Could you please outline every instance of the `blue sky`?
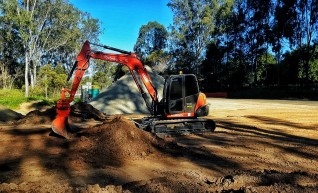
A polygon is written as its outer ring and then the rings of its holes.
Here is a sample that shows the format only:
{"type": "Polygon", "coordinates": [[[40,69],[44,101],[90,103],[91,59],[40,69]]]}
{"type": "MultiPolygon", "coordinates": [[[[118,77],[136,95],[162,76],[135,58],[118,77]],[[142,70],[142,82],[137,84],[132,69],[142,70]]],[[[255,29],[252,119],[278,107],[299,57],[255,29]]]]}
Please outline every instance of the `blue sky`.
{"type": "Polygon", "coordinates": [[[110,46],[118,48],[129,51],[133,51],[134,44],[135,44],[138,36],[139,30],[141,26],[146,24],[151,21],[156,21],[161,24],[162,24],[167,28],[172,22],[172,13],[170,9],[167,5],[170,0],[138,0],[134,1],[130,0],[111,0],[113,1],[105,0],[71,0],[69,2],[82,11],[90,13],[92,17],[99,19],[102,24],[101,27],[103,33],[100,37],[101,43],[110,46]]]}

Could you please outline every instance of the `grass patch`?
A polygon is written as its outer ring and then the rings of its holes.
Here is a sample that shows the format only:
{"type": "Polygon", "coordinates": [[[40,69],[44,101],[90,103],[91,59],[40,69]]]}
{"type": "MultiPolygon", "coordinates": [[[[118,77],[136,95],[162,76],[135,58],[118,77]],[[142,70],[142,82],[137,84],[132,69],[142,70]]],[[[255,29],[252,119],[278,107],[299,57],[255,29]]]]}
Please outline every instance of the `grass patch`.
{"type": "Polygon", "coordinates": [[[19,107],[20,104],[27,101],[28,100],[24,97],[24,93],[20,90],[16,89],[1,89],[0,92],[0,105],[7,107],[11,109],[15,109],[19,107]]]}
{"type": "Polygon", "coordinates": [[[15,89],[0,89],[0,105],[4,106],[11,109],[17,109],[21,103],[35,101],[41,101],[37,104],[40,106],[44,106],[48,105],[50,106],[55,104],[57,100],[58,99],[45,99],[45,97],[41,96],[37,96],[25,97],[23,92],[21,90],[15,89]]]}
{"type": "Polygon", "coordinates": [[[55,104],[58,99],[46,99],[45,97],[41,96],[32,96],[27,98],[26,97],[26,102],[37,101],[41,101],[37,103],[39,104],[38,105],[42,106],[46,106],[46,105],[50,106],[55,104]]]}

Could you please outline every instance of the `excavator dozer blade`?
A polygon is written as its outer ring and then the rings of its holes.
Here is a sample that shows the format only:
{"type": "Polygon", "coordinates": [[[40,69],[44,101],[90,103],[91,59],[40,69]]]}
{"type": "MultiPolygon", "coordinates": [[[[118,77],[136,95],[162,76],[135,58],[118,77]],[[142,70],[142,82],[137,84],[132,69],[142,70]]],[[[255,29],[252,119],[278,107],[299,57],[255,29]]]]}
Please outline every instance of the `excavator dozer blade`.
{"type": "Polygon", "coordinates": [[[57,115],[55,119],[53,120],[52,124],[52,128],[53,132],[67,139],[70,139],[70,136],[68,132],[69,129],[68,116],[70,112],[70,108],[66,108],[68,109],[61,109],[63,110],[57,109],[57,115]]]}

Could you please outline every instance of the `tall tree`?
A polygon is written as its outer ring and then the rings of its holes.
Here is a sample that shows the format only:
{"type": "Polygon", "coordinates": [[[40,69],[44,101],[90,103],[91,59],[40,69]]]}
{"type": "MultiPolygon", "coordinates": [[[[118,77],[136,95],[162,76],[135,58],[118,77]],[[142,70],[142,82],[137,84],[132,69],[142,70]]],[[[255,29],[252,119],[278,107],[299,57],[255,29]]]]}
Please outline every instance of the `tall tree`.
{"type": "Polygon", "coordinates": [[[10,20],[6,20],[1,12],[1,7],[0,9],[0,65],[0,87],[5,88],[11,88],[14,86],[18,86],[17,81],[19,79],[23,76],[22,70],[22,66],[19,64],[19,60],[21,60],[23,50],[21,46],[21,40],[15,29],[14,23],[10,20]]]}
{"type": "Polygon", "coordinates": [[[298,0],[297,8],[296,11],[298,12],[297,17],[297,30],[294,31],[294,37],[297,37],[298,41],[298,45],[300,48],[304,47],[304,51],[303,56],[304,54],[303,69],[304,73],[303,74],[304,76],[300,77],[305,79],[305,81],[309,81],[310,79],[310,59],[311,61],[314,54],[314,47],[312,47],[313,43],[313,38],[318,35],[317,31],[318,29],[318,0],[298,0]]]}
{"type": "Polygon", "coordinates": [[[134,50],[139,57],[141,57],[143,63],[147,63],[149,65],[156,63],[156,61],[152,60],[155,54],[158,58],[163,57],[161,53],[163,52],[167,45],[167,41],[168,33],[165,27],[161,24],[155,21],[156,22],[149,22],[145,25],[142,25],[139,31],[139,35],[136,43],[134,47],[134,50]]]}
{"type": "Polygon", "coordinates": [[[246,16],[247,14],[246,5],[243,0],[228,0],[221,3],[215,18],[214,43],[213,41],[214,46],[210,47],[206,57],[207,59],[203,65],[207,65],[207,61],[208,61],[221,51],[223,52],[222,58],[218,59],[218,63],[213,62],[213,61],[209,63],[210,68],[207,66],[204,68],[203,73],[211,73],[217,78],[218,84],[224,85],[228,85],[230,87],[241,87],[246,79],[246,61],[246,55],[247,51],[246,40],[246,25],[247,27],[246,16]],[[209,51],[212,47],[214,51],[209,51]],[[216,50],[221,50],[217,52],[216,50]],[[213,71],[211,71],[213,66],[213,71]]]}
{"type": "Polygon", "coordinates": [[[263,79],[258,77],[261,74],[263,74],[262,70],[266,70],[261,65],[261,60],[263,55],[267,54],[268,44],[267,45],[269,35],[268,31],[269,27],[269,23],[271,15],[271,0],[247,0],[247,7],[249,11],[249,15],[247,19],[249,24],[247,30],[250,52],[250,56],[252,67],[252,71],[254,78],[254,83],[256,84],[260,83],[257,81],[263,79]]]}
{"type": "Polygon", "coordinates": [[[173,55],[173,59],[177,69],[180,66],[183,70],[195,72],[197,75],[199,67],[203,60],[205,56],[205,52],[207,45],[211,40],[211,34],[214,27],[214,23],[213,23],[216,12],[219,6],[219,1],[197,0],[189,1],[191,0],[172,0],[167,4],[171,9],[173,13],[173,24],[170,29],[172,29],[170,38],[171,44],[171,48],[170,49],[173,55]]]}
{"type": "Polygon", "coordinates": [[[282,69],[281,65],[283,58],[283,51],[286,50],[291,49],[291,46],[285,44],[289,41],[290,42],[294,41],[293,40],[293,31],[295,30],[297,14],[295,10],[296,4],[296,0],[279,0],[281,1],[274,2],[274,7],[273,22],[271,26],[271,35],[270,39],[269,39],[272,45],[273,49],[272,49],[275,54],[277,65],[277,83],[280,84],[283,77],[281,77],[282,74],[281,69],[282,69]]]}
{"type": "Polygon", "coordinates": [[[85,20],[81,19],[81,12],[64,0],[54,0],[50,1],[40,0],[9,0],[3,2],[1,7],[3,11],[5,19],[13,21],[16,26],[16,30],[22,42],[24,53],[25,73],[24,71],[25,81],[25,95],[29,96],[29,79],[31,82],[31,86],[35,86],[36,80],[37,68],[40,64],[41,60],[44,55],[49,55],[50,52],[55,52],[61,48],[65,50],[65,46],[71,42],[74,44],[75,41],[86,36],[82,34],[82,26],[87,26],[97,21],[89,19],[85,20]]]}

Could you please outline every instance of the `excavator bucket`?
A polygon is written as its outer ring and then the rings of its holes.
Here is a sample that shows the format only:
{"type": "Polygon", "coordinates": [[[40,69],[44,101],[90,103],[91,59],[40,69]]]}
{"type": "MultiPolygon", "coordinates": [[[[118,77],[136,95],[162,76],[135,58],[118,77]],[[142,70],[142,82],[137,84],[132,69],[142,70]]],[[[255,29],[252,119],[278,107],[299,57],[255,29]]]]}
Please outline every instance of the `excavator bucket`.
{"type": "Polygon", "coordinates": [[[53,120],[52,124],[52,128],[53,132],[67,139],[71,138],[68,132],[69,128],[68,117],[70,113],[70,108],[69,104],[62,100],[59,100],[57,104],[57,111],[56,109],[57,114],[56,118],[53,120]]]}

